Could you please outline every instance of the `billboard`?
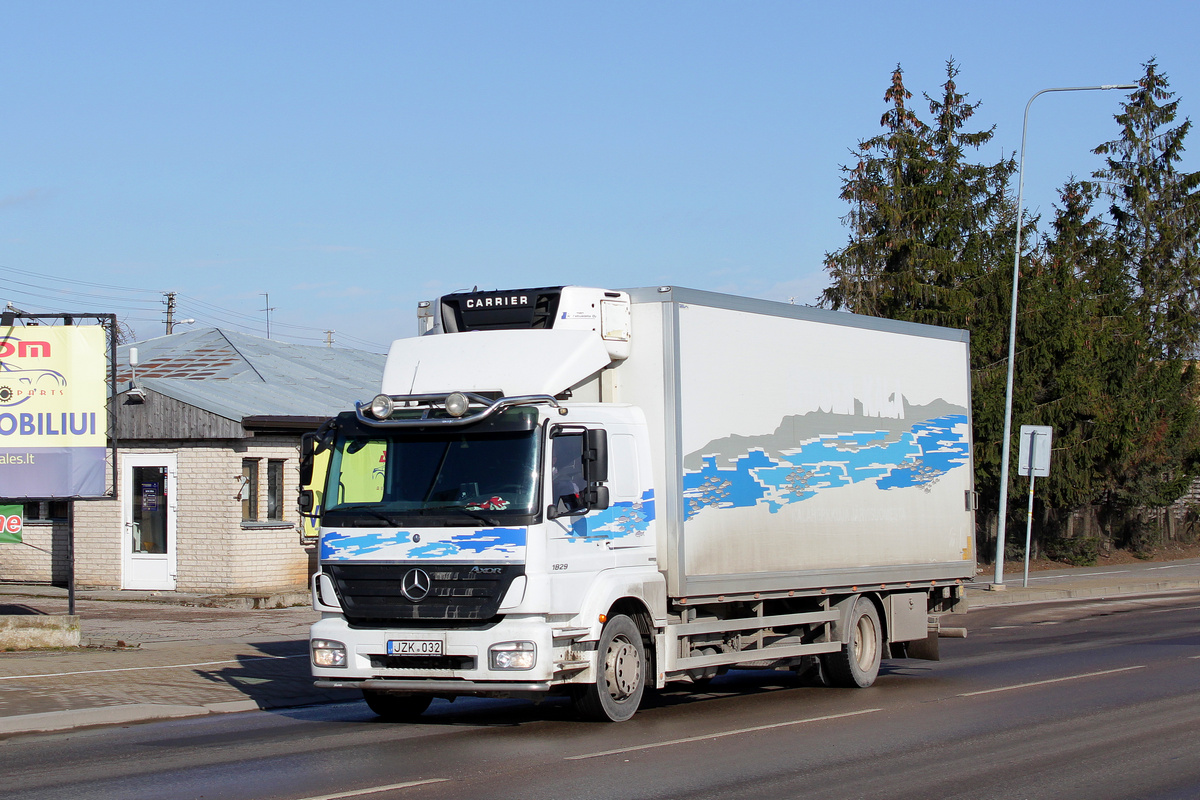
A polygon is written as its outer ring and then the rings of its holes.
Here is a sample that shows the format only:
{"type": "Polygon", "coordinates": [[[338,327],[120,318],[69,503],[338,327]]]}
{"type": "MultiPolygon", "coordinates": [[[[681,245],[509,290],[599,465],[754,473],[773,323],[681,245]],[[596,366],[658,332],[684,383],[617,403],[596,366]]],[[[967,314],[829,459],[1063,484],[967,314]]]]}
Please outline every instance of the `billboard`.
{"type": "Polygon", "coordinates": [[[22,543],[23,511],[23,505],[0,505],[0,543],[22,543]]]}
{"type": "Polygon", "coordinates": [[[106,373],[108,344],[103,326],[0,326],[0,494],[9,499],[106,497],[107,391],[106,373]]]}

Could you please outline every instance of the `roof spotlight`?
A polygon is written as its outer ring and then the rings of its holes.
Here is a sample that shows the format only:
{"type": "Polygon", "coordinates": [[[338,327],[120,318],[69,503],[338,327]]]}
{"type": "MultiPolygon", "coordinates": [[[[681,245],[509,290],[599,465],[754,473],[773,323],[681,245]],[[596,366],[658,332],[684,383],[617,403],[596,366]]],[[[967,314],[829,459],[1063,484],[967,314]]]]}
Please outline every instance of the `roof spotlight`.
{"type": "Polygon", "coordinates": [[[468,411],[469,405],[469,400],[466,395],[460,392],[455,392],[447,396],[445,403],[446,412],[452,417],[461,417],[468,411]]]}
{"type": "Polygon", "coordinates": [[[395,403],[391,397],[387,395],[381,394],[372,399],[370,409],[372,415],[381,420],[389,419],[394,411],[395,403]]]}

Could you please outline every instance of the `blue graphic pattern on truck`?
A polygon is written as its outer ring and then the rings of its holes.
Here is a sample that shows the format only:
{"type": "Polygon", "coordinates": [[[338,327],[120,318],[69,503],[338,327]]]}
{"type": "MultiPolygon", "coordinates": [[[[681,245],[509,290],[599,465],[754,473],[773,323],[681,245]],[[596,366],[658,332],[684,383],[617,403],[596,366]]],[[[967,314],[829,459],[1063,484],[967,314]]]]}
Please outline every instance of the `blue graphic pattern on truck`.
{"type": "Polygon", "coordinates": [[[411,531],[364,531],[342,532],[327,529],[321,537],[321,560],[330,560],[383,559],[387,560],[455,558],[465,556],[510,560],[522,556],[527,537],[527,528],[488,528],[447,535],[427,529],[415,534],[411,531]]]}
{"type": "Polygon", "coordinates": [[[686,519],[690,519],[707,508],[737,508],[765,504],[773,514],[786,505],[807,500],[824,491],[863,482],[872,482],[881,490],[921,487],[927,491],[945,473],[970,464],[970,432],[966,415],[952,414],[919,421],[898,435],[888,431],[824,434],[797,447],[770,455],[762,448],[753,448],[738,457],[721,459],[716,456],[703,456],[700,470],[686,470],[683,479],[686,519]]]}
{"type": "Polygon", "coordinates": [[[590,513],[573,519],[571,526],[572,538],[596,540],[601,539],[619,540],[628,537],[644,537],[651,523],[655,518],[654,493],[652,489],[646,489],[639,501],[625,501],[614,503],[607,509],[590,513]]]}

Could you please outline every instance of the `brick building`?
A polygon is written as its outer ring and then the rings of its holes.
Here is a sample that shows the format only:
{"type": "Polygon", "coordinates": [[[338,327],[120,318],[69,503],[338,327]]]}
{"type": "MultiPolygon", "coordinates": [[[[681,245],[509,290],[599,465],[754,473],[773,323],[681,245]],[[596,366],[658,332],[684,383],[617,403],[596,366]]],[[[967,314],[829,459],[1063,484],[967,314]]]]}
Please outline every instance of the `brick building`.
{"type": "Polygon", "coordinates": [[[302,543],[296,506],[299,436],[329,417],[377,394],[385,356],[358,351],[288,344],[218,329],[204,329],[166,336],[118,348],[118,390],[115,417],[117,439],[115,499],[26,504],[24,544],[0,544],[0,581],[65,583],[68,568],[67,536],[74,535],[75,586],[232,594],[273,592],[306,586],[313,548],[302,543]],[[137,349],[137,366],[130,368],[131,347],[137,349]]]}

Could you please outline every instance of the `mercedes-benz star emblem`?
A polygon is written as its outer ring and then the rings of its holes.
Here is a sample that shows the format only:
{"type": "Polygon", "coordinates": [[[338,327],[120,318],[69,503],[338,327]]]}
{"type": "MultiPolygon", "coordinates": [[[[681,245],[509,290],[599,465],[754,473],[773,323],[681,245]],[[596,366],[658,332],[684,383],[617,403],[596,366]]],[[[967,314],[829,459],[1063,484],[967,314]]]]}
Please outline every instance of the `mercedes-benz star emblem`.
{"type": "Polygon", "coordinates": [[[401,592],[405,598],[415,603],[421,601],[427,597],[431,588],[431,577],[423,569],[415,568],[407,572],[401,582],[401,592]]]}

